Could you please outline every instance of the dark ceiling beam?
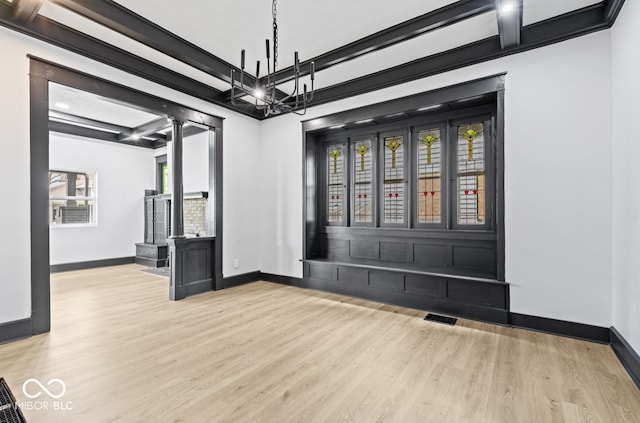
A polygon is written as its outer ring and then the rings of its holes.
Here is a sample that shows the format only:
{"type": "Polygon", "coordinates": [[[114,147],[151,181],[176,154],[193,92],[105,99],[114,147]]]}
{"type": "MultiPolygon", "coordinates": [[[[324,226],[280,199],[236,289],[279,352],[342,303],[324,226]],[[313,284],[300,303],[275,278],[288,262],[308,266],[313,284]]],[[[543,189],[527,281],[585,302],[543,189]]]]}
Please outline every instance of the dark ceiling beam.
{"type": "Polygon", "coordinates": [[[157,145],[153,140],[143,139],[132,141],[121,140],[118,138],[118,134],[80,126],[62,122],[53,121],[49,121],[49,130],[52,132],[106,141],[119,143],[133,146],[149,148],[153,148],[157,145]]]}
{"type": "Polygon", "coordinates": [[[14,0],[13,4],[14,6],[14,15],[16,19],[22,22],[30,22],[37,14],[39,10],[43,5],[45,0],[14,0]]]}
{"type": "MultiPolygon", "coordinates": [[[[491,0],[462,0],[385,29],[311,59],[301,62],[301,76],[307,75],[309,71],[309,65],[313,60],[317,72],[334,65],[356,58],[365,54],[385,48],[413,38],[431,31],[442,28],[491,11],[495,8],[495,3],[491,0]]],[[[276,72],[275,76],[277,85],[294,79],[294,68],[292,66],[276,72]]],[[[261,81],[266,82],[266,77],[262,77],[261,81]]]]}
{"type": "Polygon", "coordinates": [[[108,65],[202,100],[228,108],[257,119],[261,116],[248,103],[235,107],[225,101],[221,92],[214,88],[169,69],[125,51],[39,15],[35,16],[31,22],[21,22],[13,14],[13,5],[3,0],[0,0],[0,25],[4,26],[30,36],[108,65]]]}
{"type": "Polygon", "coordinates": [[[311,106],[323,104],[366,93],[479,63],[499,58],[508,55],[533,49],[608,28],[608,23],[605,18],[605,5],[600,3],[544,21],[524,27],[521,34],[521,42],[518,46],[505,50],[501,48],[499,36],[496,36],[423,58],[358,78],[321,89],[317,89],[311,106]]]}
{"type": "MultiPolygon", "coordinates": [[[[239,78],[240,69],[169,31],[111,0],[51,0],[55,3],[71,11],[165,54],[173,58],[230,84],[231,80],[231,70],[236,71],[236,78],[239,78]]],[[[245,86],[254,87],[257,83],[256,78],[248,73],[244,73],[245,86]]],[[[230,102],[230,90],[223,95],[224,102],[230,102]]],[[[287,95],[277,91],[278,98],[283,98],[287,95]]]]}
{"type": "MultiPolygon", "coordinates": [[[[185,126],[183,129],[183,138],[187,138],[187,137],[199,134],[208,130],[197,126],[193,126],[189,125],[190,126],[185,126]]],[[[172,141],[172,132],[168,132],[166,136],[166,142],[168,142],[172,141]]]]}
{"type": "Polygon", "coordinates": [[[171,126],[171,122],[165,117],[160,117],[132,129],[131,133],[124,133],[119,135],[118,138],[121,141],[133,141],[138,140],[152,134],[167,128],[171,126]]]}
{"type": "MultiPolygon", "coordinates": [[[[119,125],[93,119],[55,110],[49,110],[49,117],[50,119],[64,123],[69,123],[75,126],[89,126],[95,129],[113,133],[122,137],[133,134],[134,129],[129,127],[119,125]]],[[[167,136],[162,133],[152,133],[150,134],[146,134],[145,137],[157,140],[166,140],[167,136]]]]}
{"type": "MultiPolygon", "coordinates": [[[[238,72],[241,71],[227,62],[165,29],[115,2],[110,0],[52,0],[53,2],[89,19],[170,56],[206,73],[229,83],[231,82],[230,75],[232,68],[238,72]]],[[[256,80],[252,75],[246,75],[247,85],[255,86],[256,80]]]]}
{"type": "Polygon", "coordinates": [[[521,41],[521,34],[523,18],[523,9],[522,0],[496,0],[496,10],[498,27],[500,42],[502,49],[505,49],[517,47],[521,41]],[[504,9],[510,5],[511,10],[507,11],[504,9]]]}
{"type": "Polygon", "coordinates": [[[108,131],[120,133],[128,132],[132,132],[132,128],[128,127],[105,122],[84,117],[64,112],[53,110],[49,110],[49,118],[67,122],[78,125],[90,126],[108,131]]]}

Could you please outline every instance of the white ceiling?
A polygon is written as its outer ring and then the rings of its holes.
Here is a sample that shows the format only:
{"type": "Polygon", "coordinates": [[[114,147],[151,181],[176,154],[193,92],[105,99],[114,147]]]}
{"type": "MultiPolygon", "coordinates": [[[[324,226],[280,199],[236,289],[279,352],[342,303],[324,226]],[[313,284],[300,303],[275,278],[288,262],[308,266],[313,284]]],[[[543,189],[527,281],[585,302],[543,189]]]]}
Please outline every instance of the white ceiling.
{"type": "MultiPolygon", "coordinates": [[[[394,2],[378,0],[278,0],[279,50],[279,69],[293,64],[293,51],[298,50],[302,62],[397,24],[450,4],[457,0],[403,0],[394,2]]],[[[271,0],[184,0],[177,2],[170,0],[115,0],[121,5],[235,66],[240,66],[240,49],[246,49],[247,72],[255,73],[255,60],[261,60],[261,75],[265,74],[265,39],[272,39],[271,0]]],[[[498,34],[496,12],[492,11],[444,28],[430,32],[393,46],[358,57],[318,72],[315,88],[327,87],[493,36],[498,34]]],[[[44,16],[222,91],[229,90],[229,84],[57,5],[52,0],[45,2],[39,13],[44,16]]],[[[596,0],[523,0],[523,24],[527,25],[600,2],[596,0]]],[[[153,119],[106,106],[104,101],[97,101],[97,116],[84,115],[101,121],[105,113],[113,113],[118,119],[105,119],[128,126],[135,126],[153,119]]],[[[69,96],[67,103],[78,102],[80,110],[84,109],[86,98],[58,89],[52,91],[54,96],[69,96]]],[[[294,86],[292,82],[278,86],[285,92],[290,92],[294,86]]],[[[307,76],[303,82],[310,83],[307,76]]]]}
{"type": "Polygon", "coordinates": [[[141,125],[159,118],[161,116],[143,111],[121,103],[117,103],[110,99],[62,85],[55,83],[49,83],[49,98],[50,110],[58,111],[99,121],[111,123],[131,128],[141,125]]]}
{"type": "Polygon", "coordinates": [[[523,5],[523,25],[529,25],[544,20],[575,10],[594,4],[601,3],[597,0],[524,0],[523,5]]]}
{"type": "MultiPolygon", "coordinates": [[[[366,0],[279,0],[277,4],[279,36],[280,68],[293,65],[293,51],[299,50],[301,60],[306,60],[381,30],[454,2],[454,0],[404,0],[398,1],[366,0]]],[[[256,60],[262,60],[264,67],[265,49],[265,39],[272,39],[271,0],[220,0],[216,1],[182,0],[178,2],[166,0],[116,0],[122,5],[232,64],[239,66],[241,49],[246,49],[248,67],[253,74],[256,60]]]]}
{"type": "MultiPolygon", "coordinates": [[[[455,0],[405,0],[394,2],[379,0],[279,0],[277,4],[279,35],[279,69],[292,65],[294,51],[299,51],[301,61],[309,59],[397,24],[455,2],[455,0]]],[[[236,66],[240,66],[240,50],[246,49],[247,71],[255,73],[255,61],[261,60],[262,75],[266,71],[264,39],[272,39],[271,0],[220,0],[216,1],[184,0],[177,2],[170,0],[116,0],[123,6],[228,62],[236,66]]],[[[484,15],[353,60],[348,63],[320,72],[316,81],[319,87],[324,87],[491,36],[498,34],[495,11],[484,15]]],[[[40,11],[42,15],[112,44],[220,90],[228,90],[228,84],[222,81],[93,22],[47,0],[40,11]]],[[[599,2],[597,0],[523,0],[523,20],[526,25],[599,2]]]]}

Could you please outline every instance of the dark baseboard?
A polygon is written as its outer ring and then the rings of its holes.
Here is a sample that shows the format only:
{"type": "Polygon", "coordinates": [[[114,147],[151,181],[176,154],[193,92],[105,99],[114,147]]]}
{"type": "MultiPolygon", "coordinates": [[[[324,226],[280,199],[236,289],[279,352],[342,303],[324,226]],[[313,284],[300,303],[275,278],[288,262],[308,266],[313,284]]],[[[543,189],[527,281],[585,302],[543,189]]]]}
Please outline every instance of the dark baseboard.
{"type": "Polygon", "coordinates": [[[342,283],[307,278],[303,278],[299,287],[350,296],[376,302],[421,310],[428,310],[452,316],[467,318],[474,320],[505,325],[508,321],[508,311],[490,307],[484,307],[466,303],[449,301],[445,299],[437,298],[426,295],[412,294],[410,295],[404,292],[375,289],[368,287],[352,286],[342,283]]]}
{"type": "Polygon", "coordinates": [[[609,344],[610,340],[609,329],[604,327],[547,318],[516,313],[510,313],[510,326],[526,329],[588,341],[606,344],[609,344]]]}
{"type": "Polygon", "coordinates": [[[610,329],[610,340],[611,338],[610,346],[628,373],[639,389],[640,389],[640,357],[637,353],[620,333],[612,326],[610,329]]]}
{"type": "Polygon", "coordinates": [[[260,272],[260,280],[277,283],[281,284],[294,286],[301,287],[302,283],[302,279],[294,277],[278,275],[267,273],[260,272]]]}
{"type": "Polygon", "coordinates": [[[467,305],[458,308],[442,303],[424,304],[419,301],[412,301],[404,297],[390,299],[388,295],[384,296],[372,296],[370,292],[357,292],[353,290],[346,290],[343,286],[338,289],[338,285],[305,278],[303,279],[260,272],[261,280],[311,289],[326,291],[402,306],[433,311],[464,318],[502,325],[507,324],[514,327],[531,330],[593,342],[607,344],[611,342],[608,328],[580,323],[566,321],[522,314],[505,311],[500,313],[487,308],[467,305]]]}
{"type": "Polygon", "coordinates": [[[133,261],[137,264],[143,265],[149,267],[155,268],[166,267],[166,265],[167,259],[155,259],[143,257],[136,256],[133,261]]]}
{"type": "Polygon", "coordinates": [[[212,279],[203,279],[205,280],[194,281],[184,285],[184,290],[186,298],[187,297],[200,294],[211,291],[213,290],[214,280],[212,279]]]}
{"type": "Polygon", "coordinates": [[[261,280],[261,275],[259,271],[255,271],[249,273],[241,274],[228,277],[224,277],[223,281],[223,285],[224,289],[237,286],[261,280]]]}
{"type": "Polygon", "coordinates": [[[32,319],[30,318],[20,320],[1,324],[0,325],[0,344],[1,344],[32,336],[33,332],[32,319]]]}
{"type": "Polygon", "coordinates": [[[135,256],[126,257],[106,259],[90,261],[70,263],[59,264],[55,265],[50,265],[50,273],[64,272],[67,271],[80,270],[94,268],[131,264],[135,262],[135,256]]]}

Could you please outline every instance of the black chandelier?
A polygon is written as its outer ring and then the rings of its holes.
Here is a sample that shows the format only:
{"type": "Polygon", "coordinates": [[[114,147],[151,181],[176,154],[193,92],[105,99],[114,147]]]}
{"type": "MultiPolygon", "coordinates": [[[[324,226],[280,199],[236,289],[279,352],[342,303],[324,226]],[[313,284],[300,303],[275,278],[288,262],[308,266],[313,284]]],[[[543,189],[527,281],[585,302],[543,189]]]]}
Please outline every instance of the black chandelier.
{"type": "Polygon", "coordinates": [[[273,30],[273,60],[271,64],[271,52],[269,39],[266,39],[267,78],[266,85],[261,84],[259,77],[260,67],[259,59],[256,65],[256,86],[252,88],[246,87],[244,83],[245,50],[241,50],[241,61],[239,85],[236,86],[235,70],[231,69],[231,99],[234,106],[236,97],[249,96],[255,98],[255,108],[264,111],[265,116],[292,112],[299,115],[304,115],[308,104],[313,99],[315,66],[314,62],[310,62],[310,69],[311,91],[307,92],[307,85],[303,83],[303,92],[300,96],[300,64],[297,50],[294,54],[294,80],[295,84],[293,92],[288,95],[284,94],[278,95],[279,91],[276,88],[276,69],[278,62],[278,30],[276,18],[277,8],[277,0],[272,0],[273,30]],[[240,95],[235,94],[237,89],[240,95]]]}

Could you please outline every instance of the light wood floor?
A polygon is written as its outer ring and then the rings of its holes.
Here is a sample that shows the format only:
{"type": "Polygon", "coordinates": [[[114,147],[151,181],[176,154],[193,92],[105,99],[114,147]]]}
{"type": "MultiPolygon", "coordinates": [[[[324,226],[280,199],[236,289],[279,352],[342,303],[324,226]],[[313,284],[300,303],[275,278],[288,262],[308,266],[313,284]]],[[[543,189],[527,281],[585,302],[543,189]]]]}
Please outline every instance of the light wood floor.
{"type": "MultiPolygon", "coordinates": [[[[52,332],[10,344],[0,345],[0,376],[4,376],[19,401],[27,401],[21,386],[30,377],[46,382],[57,377],[66,383],[67,392],[61,400],[73,410],[24,411],[29,422],[378,422],[603,422],[640,422],[640,393],[608,346],[459,319],[455,327],[423,321],[424,312],[264,282],[259,282],[169,303],[167,279],[141,272],[138,265],[52,274],[52,332]]],[[[44,394],[39,400],[53,401],[44,394]]]]}

